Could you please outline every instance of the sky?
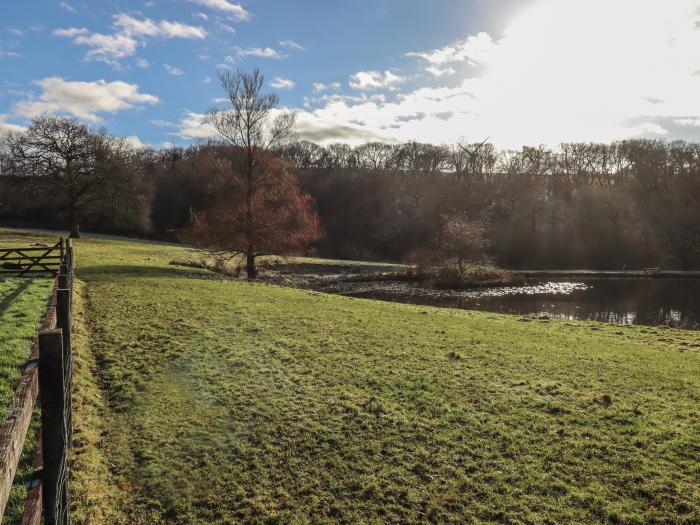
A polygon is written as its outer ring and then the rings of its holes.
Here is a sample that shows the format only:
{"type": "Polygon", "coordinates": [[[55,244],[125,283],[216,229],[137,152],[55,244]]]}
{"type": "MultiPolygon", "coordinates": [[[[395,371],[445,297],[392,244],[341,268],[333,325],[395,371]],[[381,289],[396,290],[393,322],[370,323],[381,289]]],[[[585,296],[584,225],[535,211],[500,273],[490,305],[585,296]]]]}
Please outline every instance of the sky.
{"type": "Polygon", "coordinates": [[[553,147],[567,141],[611,141],[637,137],[700,141],[700,0],[56,0],[2,1],[0,24],[0,133],[24,128],[33,117],[46,113],[70,116],[129,139],[133,144],[155,146],[186,145],[213,135],[204,118],[210,107],[226,108],[217,74],[224,69],[262,70],[267,90],[279,94],[281,109],[296,112],[298,137],[320,143],[415,140],[433,143],[490,141],[502,149],[542,144],[553,147]]]}

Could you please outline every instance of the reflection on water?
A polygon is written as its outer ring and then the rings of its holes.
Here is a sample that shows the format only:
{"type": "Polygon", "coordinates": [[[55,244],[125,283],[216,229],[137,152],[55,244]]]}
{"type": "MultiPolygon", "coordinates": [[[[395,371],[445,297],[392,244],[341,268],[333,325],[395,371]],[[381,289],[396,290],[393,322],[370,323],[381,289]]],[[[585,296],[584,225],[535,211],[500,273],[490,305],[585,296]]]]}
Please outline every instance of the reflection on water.
{"type": "Polygon", "coordinates": [[[653,279],[607,278],[603,279],[583,279],[560,281],[532,282],[528,286],[474,290],[439,290],[413,284],[392,282],[374,283],[354,283],[336,291],[351,296],[415,304],[531,315],[590,320],[628,324],[680,326],[690,328],[700,328],[700,279],[653,279]]]}

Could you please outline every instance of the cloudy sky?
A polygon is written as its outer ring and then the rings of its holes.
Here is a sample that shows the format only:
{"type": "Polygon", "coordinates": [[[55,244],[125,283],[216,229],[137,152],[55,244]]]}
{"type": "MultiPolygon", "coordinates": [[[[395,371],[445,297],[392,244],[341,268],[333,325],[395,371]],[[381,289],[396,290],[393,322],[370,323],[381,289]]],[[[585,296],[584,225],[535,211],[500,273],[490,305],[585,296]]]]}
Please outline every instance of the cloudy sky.
{"type": "Polygon", "coordinates": [[[239,0],[5,0],[0,19],[0,131],[19,129],[42,112],[70,115],[140,143],[159,146],[173,141],[182,146],[210,134],[202,115],[213,106],[223,107],[216,71],[226,68],[262,69],[269,89],[279,93],[282,107],[297,111],[299,136],[322,143],[415,140],[437,143],[490,138],[500,148],[539,144],[555,145],[564,141],[608,141],[631,137],[700,140],[700,0],[239,0]]]}

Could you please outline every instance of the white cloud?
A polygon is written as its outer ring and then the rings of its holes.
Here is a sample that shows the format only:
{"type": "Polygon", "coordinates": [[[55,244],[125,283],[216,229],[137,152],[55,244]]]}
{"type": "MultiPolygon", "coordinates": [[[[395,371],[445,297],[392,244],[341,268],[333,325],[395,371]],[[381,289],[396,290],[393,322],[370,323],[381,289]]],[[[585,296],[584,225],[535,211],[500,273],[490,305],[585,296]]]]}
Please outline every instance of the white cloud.
{"type": "Polygon", "coordinates": [[[115,61],[135,54],[138,44],[137,40],[127,35],[122,34],[108,35],[98,33],[94,33],[89,35],[80,34],[73,40],[76,45],[84,45],[91,48],[86,55],[86,59],[93,59],[102,61],[115,65],[115,61]]]}
{"type": "Polygon", "coordinates": [[[131,147],[135,149],[143,149],[149,147],[141,141],[139,137],[135,135],[131,135],[131,136],[124,137],[125,142],[131,147]]]}
{"type": "Polygon", "coordinates": [[[7,122],[7,116],[3,114],[0,114],[0,136],[12,132],[19,132],[25,129],[21,126],[7,122]]]}
{"type": "Polygon", "coordinates": [[[226,32],[230,34],[236,34],[236,29],[230,25],[223,22],[219,20],[217,20],[216,25],[221,29],[226,32]]]}
{"type": "Polygon", "coordinates": [[[361,90],[367,90],[383,88],[389,88],[397,85],[405,81],[406,79],[387,70],[383,72],[375,71],[361,71],[351,76],[349,82],[351,88],[361,90]]]}
{"type": "Polygon", "coordinates": [[[652,122],[644,122],[629,128],[630,134],[635,135],[649,134],[656,135],[660,137],[669,134],[668,130],[664,128],[660,125],[656,123],[652,122]]]}
{"type": "Polygon", "coordinates": [[[680,118],[675,120],[675,123],[681,126],[698,127],[700,128],[700,117],[695,117],[697,118],[680,118]]]}
{"type": "Polygon", "coordinates": [[[281,89],[293,89],[296,85],[294,81],[280,77],[276,77],[270,84],[272,88],[281,89]]]}
{"type": "Polygon", "coordinates": [[[149,68],[150,66],[150,64],[148,60],[144,58],[139,58],[136,63],[139,68],[144,69],[149,68]]]}
{"type": "Polygon", "coordinates": [[[221,11],[239,20],[249,20],[251,15],[248,11],[239,4],[233,3],[227,0],[189,0],[200,5],[216,10],[221,11]]]}
{"type": "Polygon", "coordinates": [[[188,112],[185,117],[180,121],[179,126],[180,128],[178,134],[181,138],[189,139],[204,138],[210,138],[216,136],[216,132],[210,125],[206,123],[206,115],[204,114],[192,112],[188,112]]]}
{"type": "Polygon", "coordinates": [[[317,94],[330,89],[334,90],[338,90],[341,88],[341,84],[338,82],[334,82],[327,84],[319,82],[315,82],[313,85],[313,91],[317,94]]]}
{"type": "Polygon", "coordinates": [[[52,33],[56,36],[64,37],[73,38],[79,35],[84,35],[90,32],[85,28],[70,28],[66,29],[57,29],[52,33]]]}
{"type": "Polygon", "coordinates": [[[73,6],[66,2],[61,2],[59,5],[61,8],[69,12],[76,13],[77,13],[77,11],[73,6]]]}
{"type": "Polygon", "coordinates": [[[148,18],[140,20],[122,13],[114,16],[114,27],[119,28],[121,33],[131,36],[145,36],[167,38],[202,39],[206,37],[207,33],[202,27],[189,25],[165,20],[158,21],[154,21],[148,18]]]}
{"type": "Polygon", "coordinates": [[[204,13],[198,12],[200,13],[195,13],[193,16],[197,17],[205,21],[208,21],[209,17],[204,13]]]}
{"type": "Polygon", "coordinates": [[[161,120],[150,120],[149,122],[153,125],[159,127],[171,127],[175,125],[171,122],[166,120],[159,119],[161,120]]]}
{"type": "Polygon", "coordinates": [[[428,52],[414,52],[406,53],[405,56],[421,58],[433,66],[443,66],[447,64],[467,61],[472,65],[485,62],[489,57],[490,53],[494,50],[494,42],[487,33],[482,32],[475,35],[470,35],[465,39],[444,47],[428,52]]]}
{"type": "Polygon", "coordinates": [[[114,113],[122,110],[131,109],[139,106],[156,104],[160,101],[156,96],[139,92],[138,85],[117,81],[109,82],[102,80],[91,82],[67,81],[60,77],[48,77],[36,82],[42,89],[42,93],[37,97],[31,96],[26,100],[16,103],[13,109],[16,115],[31,118],[46,113],[61,113],[68,114],[93,123],[102,121],[98,113],[114,113]]]}
{"type": "Polygon", "coordinates": [[[159,37],[165,39],[179,38],[188,39],[204,39],[207,34],[203,28],[165,20],[155,21],[147,18],[143,19],[138,19],[122,13],[113,17],[114,34],[91,33],[85,28],[76,28],[58,29],[53,32],[55,36],[71,38],[76,45],[84,45],[91,49],[86,54],[86,60],[99,60],[116,67],[120,59],[134,55],[139,45],[144,45],[145,37],[159,37]]]}
{"type": "Polygon", "coordinates": [[[455,74],[456,70],[451,67],[450,67],[427,66],[426,71],[435,77],[450,76],[455,74]]]}
{"type": "Polygon", "coordinates": [[[302,112],[297,114],[297,118],[295,128],[296,132],[301,139],[319,143],[328,144],[340,142],[356,145],[366,142],[388,140],[384,135],[375,133],[360,126],[350,123],[344,123],[328,121],[322,121],[311,114],[302,112]]]}
{"type": "MultiPolygon", "coordinates": [[[[390,92],[387,101],[333,97],[323,98],[299,116],[308,126],[342,126],[354,121],[361,130],[393,140],[413,139],[435,143],[456,141],[461,137],[477,140],[489,137],[498,147],[519,147],[525,144],[556,145],[565,141],[608,141],[641,136],[676,138],[692,136],[693,123],[700,119],[700,75],[692,74],[700,69],[700,28],[696,28],[698,0],[676,0],[669,2],[647,0],[539,0],[518,12],[504,28],[498,41],[481,32],[449,46],[412,54],[428,67],[454,69],[454,74],[429,78],[424,85],[402,93],[390,92]]],[[[384,75],[375,71],[352,79],[352,88],[391,88],[384,75]]]]}
{"type": "Polygon", "coordinates": [[[249,48],[233,47],[236,54],[237,55],[225,57],[228,62],[235,62],[236,59],[249,57],[264,58],[278,60],[284,57],[279,52],[272,48],[268,47],[264,48],[250,47],[249,48]]]}
{"type": "Polygon", "coordinates": [[[212,82],[212,77],[208,75],[204,77],[203,82],[204,84],[208,84],[212,82]]]}
{"type": "Polygon", "coordinates": [[[279,45],[286,48],[296,50],[302,50],[305,48],[304,47],[293,40],[283,40],[279,42],[279,45]]]}
{"type": "Polygon", "coordinates": [[[168,64],[164,64],[164,68],[168,73],[169,74],[173,76],[180,76],[184,74],[184,73],[181,69],[174,66],[172,66],[168,64]]]}
{"type": "Polygon", "coordinates": [[[202,27],[189,25],[165,20],[158,23],[158,36],[165,38],[201,39],[203,39],[207,36],[207,32],[202,27]]]}

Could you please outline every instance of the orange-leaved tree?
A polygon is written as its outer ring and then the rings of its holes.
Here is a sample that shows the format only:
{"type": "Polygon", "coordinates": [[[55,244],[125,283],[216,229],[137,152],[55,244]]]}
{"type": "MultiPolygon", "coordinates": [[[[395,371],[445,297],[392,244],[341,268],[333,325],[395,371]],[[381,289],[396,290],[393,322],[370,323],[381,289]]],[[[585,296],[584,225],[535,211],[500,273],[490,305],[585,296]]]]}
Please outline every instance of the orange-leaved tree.
{"type": "Polygon", "coordinates": [[[275,156],[272,151],[290,136],[294,123],[294,114],[284,113],[275,114],[278,99],[274,94],[262,94],[264,78],[257,69],[252,73],[224,71],[219,77],[231,105],[226,110],[210,110],[207,121],[218,133],[225,147],[221,149],[221,177],[214,204],[208,209],[195,215],[187,237],[196,246],[213,251],[245,255],[248,279],[256,278],[255,258],[262,255],[275,254],[282,255],[301,251],[320,236],[320,224],[311,197],[301,191],[292,165],[275,156]]]}

